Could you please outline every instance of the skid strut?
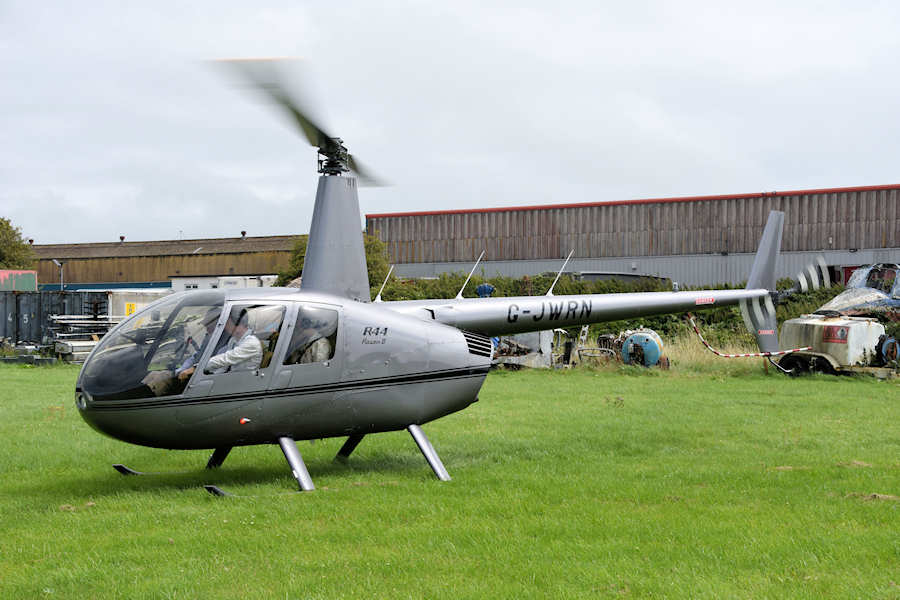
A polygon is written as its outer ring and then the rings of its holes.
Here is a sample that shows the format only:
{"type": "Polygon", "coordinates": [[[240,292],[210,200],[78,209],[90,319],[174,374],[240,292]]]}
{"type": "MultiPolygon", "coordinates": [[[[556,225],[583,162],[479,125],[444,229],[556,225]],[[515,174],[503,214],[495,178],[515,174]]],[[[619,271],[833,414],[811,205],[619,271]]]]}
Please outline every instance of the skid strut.
{"type": "Polygon", "coordinates": [[[232,448],[233,447],[221,447],[215,449],[208,461],[205,469],[215,469],[221,466],[227,457],[232,448]]]}
{"type": "Polygon", "coordinates": [[[437,477],[442,481],[450,481],[451,478],[427,437],[418,425],[413,424],[408,426],[407,430],[409,431],[416,443],[437,477]]]}
{"type": "Polygon", "coordinates": [[[294,440],[290,437],[281,437],[277,440],[291,468],[293,475],[297,481],[299,486],[302,491],[313,491],[315,488],[311,478],[294,440]]]}
{"type": "Polygon", "coordinates": [[[340,462],[346,462],[351,454],[362,440],[365,434],[354,434],[349,436],[345,443],[341,447],[334,460],[340,462]]]}

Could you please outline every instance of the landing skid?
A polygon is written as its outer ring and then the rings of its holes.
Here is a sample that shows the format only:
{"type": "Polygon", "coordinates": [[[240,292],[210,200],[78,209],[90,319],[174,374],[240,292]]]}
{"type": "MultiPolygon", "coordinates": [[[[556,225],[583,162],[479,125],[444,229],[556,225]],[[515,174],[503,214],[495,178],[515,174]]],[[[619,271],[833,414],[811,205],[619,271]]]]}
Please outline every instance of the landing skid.
{"type": "MultiPolygon", "coordinates": [[[[451,478],[433,447],[425,434],[418,425],[412,424],[407,429],[439,480],[448,482],[451,478]]],[[[334,459],[335,462],[346,463],[351,454],[362,440],[365,434],[352,434],[346,441],[340,449],[334,459]]]]}
{"type": "Polygon", "coordinates": [[[203,485],[204,489],[211,494],[217,497],[225,497],[234,496],[231,494],[214,485],[203,485]]]}
{"type": "MultiPolygon", "coordinates": [[[[293,438],[285,436],[278,438],[278,442],[297,482],[301,492],[310,492],[316,490],[300,453],[293,438]]],[[[234,497],[234,495],[214,485],[205,485],[204,489],[211,494],[217,497],[234,497]]],[[[211,464],[216,455],[209,460],[211,464]]],[[[224,455],[227,455],[227,451],[224,451],[224,455]]],[[[219,453],[218,449],[215,453],[219,453]]]]}
{"type": "MultiPolygon", "coordinates": [[[[142,476],[155,475],[178,474],[188,473],[191,471],[155,472],[144,472],[135,470],[123,464],[113,464],[112,466],[116,471],[125,476],[142,476]]],[[[232,448],[233,447],[223,447],[215,449],[208,461],[206,467],[207,470],[219,468],[224,462],[232,448]]]]}
{"type": "MultiPolygon", "coordinates": [[[[314,484],[293,438],[285,436],[277,440],[302,493],[316,490],[314,484]]],[[[406,427],[409,432],[438,479],[442,481],[450,481],[451,477],[425,434],[418,425],[413,424],[406,427]]],[[[349,437],[334,459],[344,463],[364,437],[364,434],[354,434],[349,437]]],[[[231,451],[231,447],[216,448],[205,468],[212,469],[220,467],[231,451]]],[[[120,473],[127,476],[140,475],[161,475],[165,473],[151,473],[138,471],[121,464],[114,464],[113,467],[120,473]]],[[[204,485],[204,490],[217,497],[229,497],[234,495],[212,484],[204,485]]]]}
{"type": "Polygon", "coordinates": [[[113,464],[112,466],[116,471],[125,476],[152,475],[157,475],[161,473],[150,473],[138,471],[130,468],[123,464],[113,464]]]}

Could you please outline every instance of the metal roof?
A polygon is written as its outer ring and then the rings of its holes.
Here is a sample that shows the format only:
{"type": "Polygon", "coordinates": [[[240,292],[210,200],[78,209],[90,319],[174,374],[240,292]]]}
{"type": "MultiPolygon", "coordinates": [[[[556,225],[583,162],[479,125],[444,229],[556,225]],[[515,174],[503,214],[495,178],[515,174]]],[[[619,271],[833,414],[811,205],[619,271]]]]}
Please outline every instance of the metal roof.
{"type": "Polygon", "coordinates": [[[623,200],[603,202],[593,202],[543,205],[501,207],[477,209],[446,210],[366,214],[366,219],[371,219],[412,216],[441,215],[504,212],[519,211],[534,211],[569,208],[581,208],[599,206],[636,205],[658,203],[672,203],[691,202],[768,197],[781,197],[803,195],[841,193],[889,190],[900,190],[900,184],[813,189],[804,190],[760,192],[741,194],[694,196],[623,200]]]}
{"type": "Polygon", "coordinates": [[[282,251],[291,251],[298,236],[263,236],[261,237],[245,237],[180,240],[90,243],[76,244],[34,244],[33,248],[37,259],[54,259],[108,258],[129,257],[188,255],[231,254],[282,251]]]}

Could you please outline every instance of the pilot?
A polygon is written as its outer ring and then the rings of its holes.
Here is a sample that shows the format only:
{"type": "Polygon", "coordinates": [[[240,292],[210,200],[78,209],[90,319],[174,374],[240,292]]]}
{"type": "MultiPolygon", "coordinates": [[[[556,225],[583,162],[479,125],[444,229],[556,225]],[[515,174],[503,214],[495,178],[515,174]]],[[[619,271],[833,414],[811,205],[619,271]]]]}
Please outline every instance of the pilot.
{"type": "Polygon", "coordinates": [[[262,344],[248,327],[248,314],[247,309],[243,308],[236,319],[233,312],[225,325],[225,331],[232,336],[225,347],[224,351],[210,358],[205,368],[205,372],[218,374],[230,371],[254,370],[260,367],[263,355],[262,344]]]}
{"type": "Polygon", "coordinates": [[[183,381],[187,379],[193,374],[196,365],[210,341],[221,311],[220,307],[213,307],[208,310],[201,322],[204,326],[206,330],[206,335],[201,344],[191,356],[186,359],[176,371],[176,375],[179,380],[183,381]]]}

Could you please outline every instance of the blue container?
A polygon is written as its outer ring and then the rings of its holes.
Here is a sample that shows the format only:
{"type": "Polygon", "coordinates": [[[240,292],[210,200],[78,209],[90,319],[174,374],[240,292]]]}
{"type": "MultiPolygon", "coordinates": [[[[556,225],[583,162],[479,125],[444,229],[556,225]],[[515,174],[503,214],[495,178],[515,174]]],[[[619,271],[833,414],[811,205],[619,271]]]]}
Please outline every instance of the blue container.
{"type": "Polygon", "coordinates": [[[636,364],[641,366],[650,367],[658,364],[662,355],[662,348],[663,346],[661,338],[653,330],[644,330],[633,333],[627,337],[622,347],[622,356],[624,364],[636,364]]]}

